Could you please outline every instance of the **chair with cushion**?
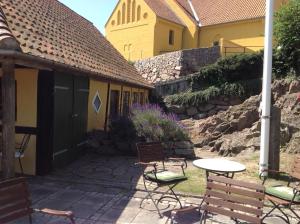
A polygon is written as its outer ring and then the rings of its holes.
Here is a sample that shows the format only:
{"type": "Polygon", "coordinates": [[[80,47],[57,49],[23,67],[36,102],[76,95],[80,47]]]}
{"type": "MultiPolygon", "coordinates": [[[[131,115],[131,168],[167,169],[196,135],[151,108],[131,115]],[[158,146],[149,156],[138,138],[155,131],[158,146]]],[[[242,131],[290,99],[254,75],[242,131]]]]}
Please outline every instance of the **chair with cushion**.
{"type": "Polygon", "coordinates": [[[147,193],[147,197],[142,200],[140,206],[141,206],[144,200],[150,198],[154,204],[157,210],[160,217],[162,217],[161,213],[157,205],[165,198],[172,198],[179,202],[181,209],[182,205],[178,197],[174,192],[173,188],[180,183],[187,180],[185,173],[187,166],[186,160],[182,158],[170,158],[166,159],[164,153],[164,148],[161,142],[153,142],[151,143],[137,143],[138,159],[138,165],[142,166],[146,171],[144,169],[143,176],[143,181],[145,189],[147,193]],[[155,202],[153,195],[156,193],[157,189],[163,187],[168,187],[168,190],[155,202]],[[173,168],[180,167],[181,172],[174,172],[170,170],[166,167],[165,161],[169,161],[173,162],[172,165],[173,168]],[[153,183],[157,186],[153,189],[149,189],[149,185],[153,183]],[[151,170],[147,170],[148,166],[153,168],[151,170]]]}
{"type": "Polygon", "coordinates": [[[25,178],[21,177],[0,182],[0,223],[3,224],[10,223],[24,217],[28,217],[28,220],[30,224],[32,223],[32,213],[37,212],[53,216],[63,217],[68,219],[70,221],[67,223],[75,224],[73,212],[69,211],[60,211],[49,209],[32,209],[31,204],[30,195],[28,190],[28,186],[25,178]]]}
{"type": "Polygon", "coordinates": [[[262,219],[265,193],[264,195],[264,186],[261,184],[256,184],[243,181],[239,181],[231,179],[226,177],[216,176],[213,175],[208,177],[207,184],[206,192],[204,196],[202,209],[203,211],[201,218],[200,223],[205,222],[208,213],[221,215],[229,217],[237,223],[241,222],[241,221],[249,223],[258,224],[262,223],[262,219]]]}
{"type": "MultiPolygon", "coordinates": [[[[271,174],[275,174],[279,175],[282,174],[287,175],[289,180],[287,185],[278,185],[266,187],[266,199],[272,203],[273,207],[264,217],[265,218],[269,217],[273,211],[277,209],[284,216],[277,216],[285,221],[285,222],[290,223],[289,217],[283,209],[287,209],[291,211],[295,216],[300,223],[300,215],[295,212],[294,207],[296,205],[300,205],[300,188],[299,184],[300,178],[300,156],[296,156],[293,163],[291,172],[289,173],[279,171],[269,170],[264,170],[271,174]]],[[[263,181],[264,185],[268,177],[263,177],[261,174],[261,178],[263,181]]]]}

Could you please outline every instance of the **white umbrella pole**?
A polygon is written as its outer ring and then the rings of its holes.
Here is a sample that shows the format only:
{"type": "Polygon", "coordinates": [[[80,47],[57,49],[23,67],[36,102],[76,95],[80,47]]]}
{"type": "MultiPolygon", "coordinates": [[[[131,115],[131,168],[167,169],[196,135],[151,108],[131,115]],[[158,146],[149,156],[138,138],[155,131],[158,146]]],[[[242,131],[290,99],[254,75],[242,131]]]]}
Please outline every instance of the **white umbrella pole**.
{"type": "Polygon", "coordinates": [[[263,84],[262,95],[262,106],[261,129],[261,137],[260,160],[260,172],[267,176],[267,172],[262,171],[268,169],[269,152],[270,130],[270,122],[271,100],[271,92],[272,70],[272,48],[273,26],[274,0],[266,0],[266,8],[265,31],[264,54],[263,84]]]}

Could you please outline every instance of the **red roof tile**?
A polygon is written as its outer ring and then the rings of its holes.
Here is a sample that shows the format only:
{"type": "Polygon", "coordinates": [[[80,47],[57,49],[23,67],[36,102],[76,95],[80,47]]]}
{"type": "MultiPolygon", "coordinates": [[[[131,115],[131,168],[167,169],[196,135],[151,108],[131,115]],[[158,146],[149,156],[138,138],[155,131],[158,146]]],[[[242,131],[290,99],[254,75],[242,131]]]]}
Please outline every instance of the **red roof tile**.
{"type": "MultiPolygon", "coordinates": [[[[260,18],[265,16],[265,0],[191,0],[197,14],[200,20],[201,25],[204,26],[227,23],[232,22],[251,19],[260,18]]],[[[187,0],[175,0],[180,4],[190,13],[192,12],[188,4],[186,4],[187,0]]]]}
{"type": "Polygon", "coordinates": [[[137,70],[124,59],[121,55],[106,39],[95,27],[92,23],[82,17],[61,3],[56,0],[1,0],[0,5],[0,42],[8,38],[15,38],[20,44],[22,52],[28,54],[40,57],[45,59],[72,66],[79,69],[85,70],[113,79],[130,83],[137,85],[151,87],[151,85],[138,74],[137,70]]]}
{"type": "Polygon", "coordinates": [[[181,25],[185,26],[185,25],[180,18],[176,15],[165,1],[166,0],[144,0],[147,4],[156,14],[158,16],[162,18],[181,25]]]}

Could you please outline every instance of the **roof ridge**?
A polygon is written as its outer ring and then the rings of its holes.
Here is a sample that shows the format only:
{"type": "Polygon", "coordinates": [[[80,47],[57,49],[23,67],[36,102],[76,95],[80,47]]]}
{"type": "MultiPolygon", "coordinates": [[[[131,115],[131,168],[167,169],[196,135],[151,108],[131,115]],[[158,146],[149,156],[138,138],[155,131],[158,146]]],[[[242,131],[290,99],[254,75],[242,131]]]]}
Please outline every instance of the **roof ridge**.
{"type": "Polygon", "coordinates": [[[13,34],[12,33],[7,22],[7,19],[3,10],[2,9],[1,5],[0,8],[0,49],[12,50],[16,50],[21,51],[20,44],[13,34]]]}

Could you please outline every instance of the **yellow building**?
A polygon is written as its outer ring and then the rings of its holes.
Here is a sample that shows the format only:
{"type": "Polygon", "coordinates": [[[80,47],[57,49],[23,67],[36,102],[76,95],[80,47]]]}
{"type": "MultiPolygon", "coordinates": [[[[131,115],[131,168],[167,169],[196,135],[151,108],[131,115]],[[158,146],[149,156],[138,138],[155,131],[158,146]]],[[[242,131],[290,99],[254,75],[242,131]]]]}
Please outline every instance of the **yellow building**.
{"type": "MultiPolygon", "coordinates": [[[[62,4],[58,1],[38,1],[34,0],[20,1],[16,4],[9,0],[1,0],[0,5],[0,64],[0,117],[3,134],[2,142],[9,142],[12,144],[3,144],[3,152],[10,146],[10,156],[14,156],[15,144],[21,140],[25,134],[31,135],[29,144],[22,159],[25,174],[46,174],[54,168],[67,164],[80,154],[79,148],[85,140],[86,133],[95,129],[105,130],[108,126],[110,120],[119,115],[127,114],[132,103],[145,103],[148,99],[148,94],[152,86],[141,77],[133,66],[128,63],[119,53],[91,23],[62,4]],[[15,143],[12,138],[8,136],[15,136],[15,143]],[[10,131],[14,132],[6,135],[10,131]]],[[[9,157],[6,153],[0,152],[3,164],[9,157]]],[[[16,171],[21,171],[17,160],[16,160],[16,171]]]]}
{"type": "MultiPolygon", "coordinates": [[[[220,45],[221,49],[223,55],[238,53],[258,51],[263,48],[264,40],[264,30],[265,0],[119,0],[115,8],[106,24],[106,37],[127,60],[133,61],[158,55],[164,53],[183,49],[187,49],[220,45]]],[[[287,0],[275,0],[275,8],[277,9],[287,0]]]]}

